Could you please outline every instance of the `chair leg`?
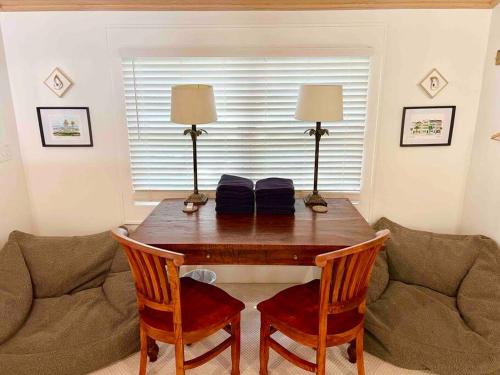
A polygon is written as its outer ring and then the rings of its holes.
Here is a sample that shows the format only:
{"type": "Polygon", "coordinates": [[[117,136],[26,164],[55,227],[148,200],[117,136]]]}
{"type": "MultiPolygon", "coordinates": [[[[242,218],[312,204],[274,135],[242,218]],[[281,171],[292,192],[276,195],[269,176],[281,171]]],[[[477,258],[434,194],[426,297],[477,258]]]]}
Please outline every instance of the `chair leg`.
{"type": "Polygon", "coordinates": [[[240,375],[240,365],[241,331],[240,323],[241,317],[240,312],[235,319],[231,323],[231,331],[232,339],[231,350],[232,370],[231,375],[240,375]]]}
{"type": "Polygon", "coordinates": [[[144,375],[146,374],[146,370],[148,355],[148,338],[144,329],[140,328],[140,364],[139,375],[144,375]]]}
{"type": "Polygon", "coordinates": [[[357,362],[358,375],[365,375],[364,362],[364,329],[361,329],[356,338],[356,360],[357,358],[356,364],[357,362]]]}
{"type": "Polygon", "coordinates": [[[185,374],[184,363],[184,345],[182,339],[175,343],[175,355],[176,371],[176,375],[183,375],[185,374]]]}
{"type": "Polygon", "coordinates": [[[316,374],[319,375],[325,375],[326,371],[326,345],[318,345],[318,347],[316,353],[316,361],[317,367],[316,374]]]}
{"type": "Polygon", "coordinates": [[[262,314],[261,317],[260,341],[260,375],[268,375],[269,347],[269,343],[268,339],[270,335],[270,325],[269,321],[265,319],[265,318],[262,314]]]}

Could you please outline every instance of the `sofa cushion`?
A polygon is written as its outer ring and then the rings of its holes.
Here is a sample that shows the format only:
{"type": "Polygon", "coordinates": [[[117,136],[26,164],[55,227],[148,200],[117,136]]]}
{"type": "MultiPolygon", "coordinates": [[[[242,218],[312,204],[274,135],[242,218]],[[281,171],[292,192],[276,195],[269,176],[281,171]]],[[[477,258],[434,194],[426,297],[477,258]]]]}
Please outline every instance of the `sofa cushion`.
{"type": "Polygon", "coordinates": [[[118,247],[114,258],[111,266],[110,271],[112,273],[128,271],[130,271],[130,267],[125,253],[124,250],[119,247],[118,247]]]}
{"type": "Polygon", "coordinates": [[[452,297],[456,296],[460,284],[480,253],[482,248],[488,244],[483,236],[470,236],[439,234],[409,229],[390,221],[383,217],[374,225],[375,229],[390,229],[391,237],[386,244],[387,261],[391,279],[411,284],[423,286],[452,297]]]}
{"type": "Polygon", "coordinates": [[[383,293],[386,289],[390,280],[387,262],[387,255],[384,250],[378,255],[373,268],[369,284],[367,295],[367,305],[377,300],[383,293]]]}
{"type": "Polygon", "coordinates": [[[30,275],[17,242],[9,240],[0,252],[0,344],[6,340],[18,330],[26,319],[32,304],[32,289],[30,275]]]}
{"type": "MultiPolygon", "coordinates": [[[[53,298],[35,299],[30,316],[20,330],[7,342],[0,346],[0,361],[3,370],[9,370],[19,375],[23,374],[84,374],[117,360],[137,350],[138,346],[138,323],[137,314],[133,313],[125,314],[127,307],[135,304],[135,295],[133,287],[128,294],[123,293],[120,305],[114,305],[109,302],[102,288],[93,288],[70,295],[53,298]]],[[[119,280],[115,278],[115,288],[118,288],[119,280]]],[[[129,281],[125,280],[124,286],[129,285],[129,281]]]]}
{"type": "Polygon", "coordinates": [[[108,232],[88,236],[66,237],[42,237],[15,231],[10,236],[11,240],[17,242],[22,252],[31,276],[35,298],[58,297],[62,295],[100,286],[103,282],[109,271],[119,245],[113,240],[108,232]]]}
{"type": "Polygon", "coordinates": [[[475,263],[469,271],[462,283],[458,292],[457,301],[457,305],[464,320],[469,327],[490,342],[495,342],[500,350],[500,251],[494,241],[485,237],[484,240],[485,245],[475,263]]]}
{"type": "Polygon", "coordinates": [[[489,374],[495,369],[500,371],[500,348],[472,330],[462,318],[456,306],[456,299],[436,292],[424,287],[409,285],[396,281],[390,281],[388,288],[378,300],[370,305],[367,311],[365,326],[368,332],[366,339],[366,349],[373,354],[402,367],[418,369],[430,369],[434,372],[441,374],[467,375],[474,374],[489,374]]]}
{"type": "Polygon", "coordinates": [[[124,272],[110,273],[106,279],[102,287],[102,290],[106,299],[117,311],[126,316],[132,316],[137,315],[138,309],[136,299],[136,293],[135,284],[131,273],[131,271],[124,272]]]}

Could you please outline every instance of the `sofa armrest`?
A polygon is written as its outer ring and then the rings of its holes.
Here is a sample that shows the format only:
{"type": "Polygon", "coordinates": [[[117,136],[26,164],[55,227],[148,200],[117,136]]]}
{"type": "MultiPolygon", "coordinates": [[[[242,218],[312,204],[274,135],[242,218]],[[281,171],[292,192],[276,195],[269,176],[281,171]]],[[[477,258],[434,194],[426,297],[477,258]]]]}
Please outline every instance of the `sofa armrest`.
{"type": "MultiPolygon", "coordinates": [[[[110,268],[110,274],[128,271],[130,271],[130,269],[128,261],[124,251],[117,241],[114,240],[116,244],[116,250],[114,258],[110,268]]],[[[130,233],[129,229],[124,225],[118,227],[122,229],[126,232],[124,234],[128,236],[130,233]]]]}
{"type": "Polygon", "coordinates": [[[463,319],[470,328],[488,341],[497,345],[500,343],[500,250],[494,241],[484,238],[485,243],[475,263],[461,283],[457,296],[457,306],[463,319]]]}
{"type": "Polygon", "coordinates": [[[373,268],[368,290],[367,295],[367,304],[370,304],[374,302],[379,299],[386,289],[389,283],[389,272],[387,260],[387,255],[385,251],[382,251],[377,257],[373,268]]]}
{"type": "Polygon", "coordinates": [[[33,294],[31,280],[29,272],[20,249],[16,241],[10,239],[0,252],[0,344],[6,341],[12,336],[21,328],[28,316],[33,300],[33,294]]]}

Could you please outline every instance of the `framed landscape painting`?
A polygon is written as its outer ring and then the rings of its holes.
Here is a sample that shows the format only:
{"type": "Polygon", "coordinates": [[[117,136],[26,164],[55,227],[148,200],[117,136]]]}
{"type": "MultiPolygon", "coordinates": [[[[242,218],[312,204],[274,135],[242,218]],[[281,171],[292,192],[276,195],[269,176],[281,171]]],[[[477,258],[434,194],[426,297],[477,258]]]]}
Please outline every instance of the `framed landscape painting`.
{"type": "Polygon", "coordinates": [[[93,142],[91,128],[90,115],[88,107],[37,107],[38,119],[42,143],[43,147],[93,147],[93,142]]]}
{"type": "Polygon", "coordinates": [[[400,147],[429,146],[450,146],[452,138],[456,107],[454,106],[434,106],[432,107],[405,107],[403,111],[403,115],[400,142],[400,147]]]}

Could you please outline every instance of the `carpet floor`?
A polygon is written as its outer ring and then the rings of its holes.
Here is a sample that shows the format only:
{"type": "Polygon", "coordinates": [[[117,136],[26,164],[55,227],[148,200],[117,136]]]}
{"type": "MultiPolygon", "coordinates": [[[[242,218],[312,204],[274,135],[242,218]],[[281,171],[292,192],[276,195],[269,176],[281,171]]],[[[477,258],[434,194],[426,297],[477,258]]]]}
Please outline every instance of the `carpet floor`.
{"type": "MultiPolygon", "coordinates": [[[[255,307],[257,303],[272,296],[279,291],[289,286],[285,284],[219,284],[217,285],[235,297],[245,302],[246,308],[242,313],[242,334],[241,375],[259,375],[259,336],[260,322],[259,313],[255,307]]],[[[347,360],[346,345],[334,348],[329,348],[327,354],[327,374],[346,375],[353,375],[357,374],[356,366],[347,360]]],[[[431,374],[428,372],[401,369],[365,352],[365,369],[367,375],[410,375],[431,374]]],[[[155,363],[148,363],[147,375],[171,375],[175,374],[173,346],[158,343],[160,347],[159,358],[155,363]]],[[[201,367],[186,372],[191,375],[215,375],[230,374],[231,365],[229,348],[225,352],[201,367]]],[[[139,354],[136,353],[120,361],[93,373],[93,375],[134,375],[138,373],[139,365],[139,354]]],[[[269,365],[269,374],[292,375],[304,375],[309,373],[292,365],[271,350],[269,365]]],[[[228,335],[222,331],[204,340],[186,348],[186,359],[190,359],[203,353],[222,341],[228,335]]],[[[277,333],[273,336],[286,347],[309,361],[314,361],[315,353],[312,349],[306,348],[277,333]]]]}

